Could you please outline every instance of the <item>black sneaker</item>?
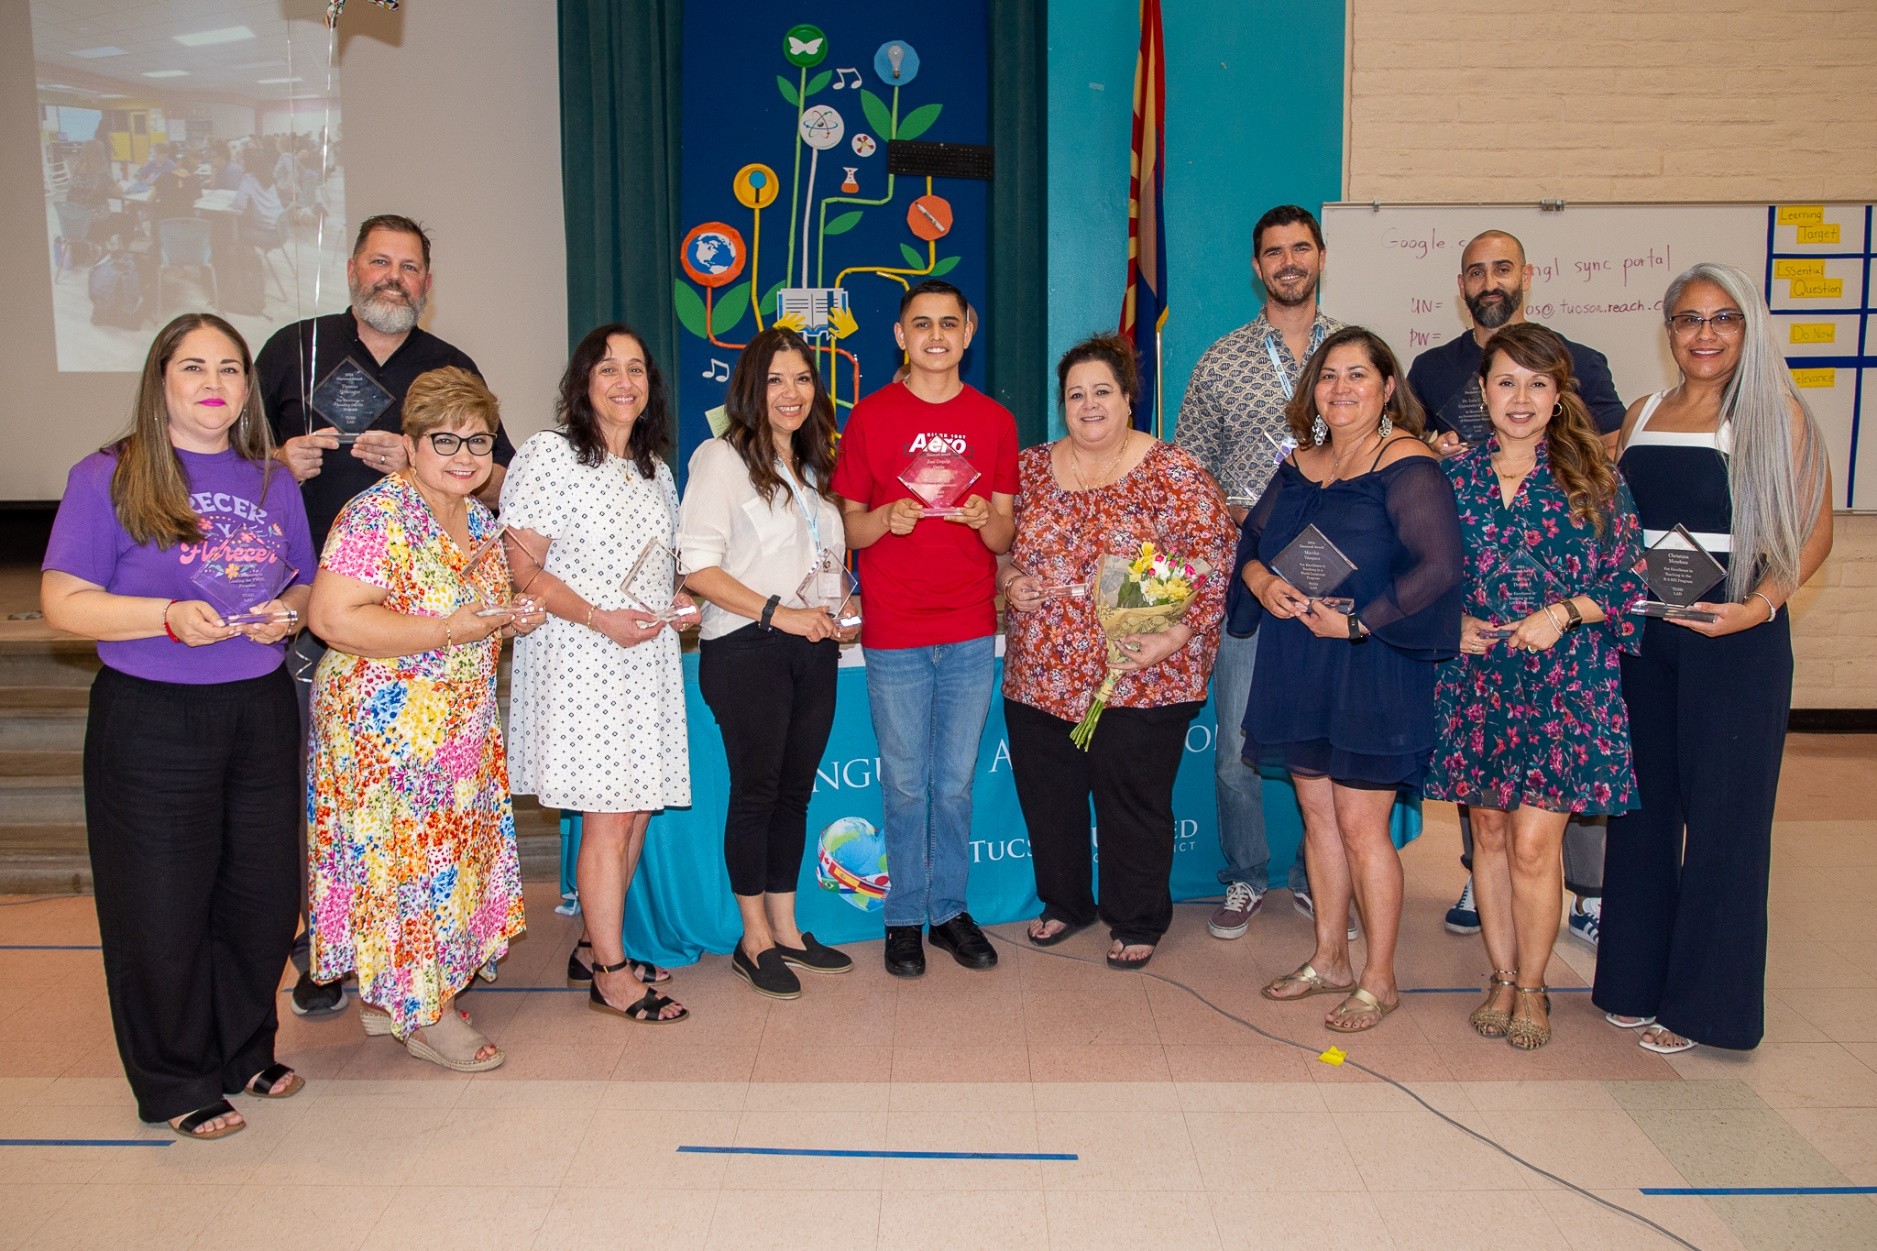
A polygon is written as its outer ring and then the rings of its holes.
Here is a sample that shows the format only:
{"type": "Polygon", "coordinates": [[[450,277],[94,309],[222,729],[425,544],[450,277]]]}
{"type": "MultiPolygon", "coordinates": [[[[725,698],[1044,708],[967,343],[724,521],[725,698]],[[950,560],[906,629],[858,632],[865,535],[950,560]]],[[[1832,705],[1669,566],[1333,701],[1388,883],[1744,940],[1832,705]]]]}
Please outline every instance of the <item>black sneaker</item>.
{"type": "Polygon", "coordinates": [[[774,948],[785,963],[811,972],[829,974],[845,973],[853,969],[853,960],[843,952],[818,942],[810,932],[802,932],[803,945],[799,949],[777,943],[774,948]]]}
{"type": "Polygon", "coordinates": [[[950,951],[957,963],[969,969],[986,970],[996,966],[998,959],[995,949],[968,913],[960,912],[948,921],[931,929],[931,941],[934,946],[950,951]]]}
{"type": "Polygon", "coordinates": [[[914,926],[886,926],[885,966],[890,975],[909,978],[921,976],[927,970],[921,928],[914,926]]]}
{"type": "Polygon", "coordinates": [[[733,952],[733,971],[747,981],[759,994],[778,999],[794,999],[801,995],[801,982],[784,962],[777,948],[771,947],[765,950],[752,962],[739,944],[733,952]]]}
{"type": "Polygon", "coordinates": [[[290,1002],[291,1010],[298,1016],[326,1016],[336,1013],[345,1007],[346,995],[342,981],[323,983],[315,982],[308,973],[301,973],[292,993],[290,1002]]]}

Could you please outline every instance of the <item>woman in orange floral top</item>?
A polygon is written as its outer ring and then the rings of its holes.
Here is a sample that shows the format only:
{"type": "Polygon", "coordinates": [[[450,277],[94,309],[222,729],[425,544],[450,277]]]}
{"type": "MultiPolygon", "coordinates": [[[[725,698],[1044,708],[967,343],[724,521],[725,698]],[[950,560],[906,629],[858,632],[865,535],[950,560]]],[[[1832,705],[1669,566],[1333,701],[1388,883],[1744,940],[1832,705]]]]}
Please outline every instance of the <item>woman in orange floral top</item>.
{"type": "Polygon", "coordinates": [[[1067,437],[1021,453],[1015,544],[1000,564],[999,579],[1006,601],[1005,713],[1014,779],[1028,829],[1042,915],[1029,926],[1030,942],[1048,947],[1102,918],[1111,929],[1108,964],[1120,970],[1144,967],[1173,918],[1169,881],[1174,849],[1173,783],[1184,751],[1186,728],[1203,704],[1218,641],[1234,528],[1218,489],[1197,459],[1130,426],[1140,383],[1132,344],[1116,336],[1101,336],[1069,349],[1057,369],[1067,437]],[[1177,559],[1210,565],[1182,621],[1166,632],[1120,639],[1122,674],[1087,752],[1069,738],[1108,669],[1108,646],[1097,620],[1091,588],[1104,555],[1134,556],[1149,542],[1177,559]],[[1092,894],[1090,797],[1101,840],[1101,899],[1092,894]]]}

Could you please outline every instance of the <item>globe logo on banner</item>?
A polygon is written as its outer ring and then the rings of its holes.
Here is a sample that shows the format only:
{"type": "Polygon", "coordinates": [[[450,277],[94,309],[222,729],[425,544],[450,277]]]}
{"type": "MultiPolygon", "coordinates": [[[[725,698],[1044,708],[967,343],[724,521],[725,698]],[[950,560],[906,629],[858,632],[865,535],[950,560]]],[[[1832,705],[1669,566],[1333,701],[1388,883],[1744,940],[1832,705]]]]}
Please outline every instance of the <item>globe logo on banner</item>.
{"type": "Polygon", "coordinates": [[[817,881],[822,890],[835,894],[862,912],[880,912],[888,885],[884,836],[868,821],[858,817],[842,817],[829,824],[819,836],[816,863],[817,881]]]}
{"type": "Polygon", "coordinates": [[[714,277],[730,272],[738,258],[737,250],[723,233],[704,233],[692,240],[688,258],[692,267],[706,275],[714,277]]]}

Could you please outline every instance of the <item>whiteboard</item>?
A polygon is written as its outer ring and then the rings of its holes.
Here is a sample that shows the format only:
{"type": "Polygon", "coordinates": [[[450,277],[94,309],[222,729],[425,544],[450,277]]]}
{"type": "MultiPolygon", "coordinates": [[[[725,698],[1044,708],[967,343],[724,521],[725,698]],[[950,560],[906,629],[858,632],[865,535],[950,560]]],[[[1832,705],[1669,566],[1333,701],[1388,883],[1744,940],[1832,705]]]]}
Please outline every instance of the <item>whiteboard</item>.
{"type": "Polygon", "coordinates": [[[1322,222],[1328,251],[1323,300],[1328,315],[1373,329],[1391,343],[1406,366],[1417,353],[1471,330],[1457,287],[1461,253],[1469,240],[1484,229],[1503,229],[1519,237],[1534,268],[1525,315],[1605,354],[1625,403],[1674,384],[1677,378],[1663,328],[1661,301],[1669,280],[1699,261],[1725,262],[1756,276],[1776,318],[1793,374],[1824,430],[1832,463],[1835,507],[1877,511],[1877,423],[1859,435],[1864,416],[1877,413],[1877,344],[1871,343],[1872,207],[1865,204],[1575,205],[1553,208],[1529,203],[1513,206],[1325,204],[1322,222]]]}

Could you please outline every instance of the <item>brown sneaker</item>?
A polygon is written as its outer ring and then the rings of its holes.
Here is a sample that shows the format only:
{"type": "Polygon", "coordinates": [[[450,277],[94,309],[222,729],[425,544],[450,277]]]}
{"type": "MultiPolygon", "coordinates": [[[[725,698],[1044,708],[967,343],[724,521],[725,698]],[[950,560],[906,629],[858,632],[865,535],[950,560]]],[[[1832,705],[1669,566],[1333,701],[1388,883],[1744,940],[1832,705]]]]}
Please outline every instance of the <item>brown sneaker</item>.
{"type": "Polygon", "coordinates": [[[1261,906],[1264,893],[1247,883],[1234,882],[1229,885],[1224,902],[1213,913],[1208,924],[1209,934],[1220,939],[1237,939],[1246,933],[1251,918],[1261,906]]]}

